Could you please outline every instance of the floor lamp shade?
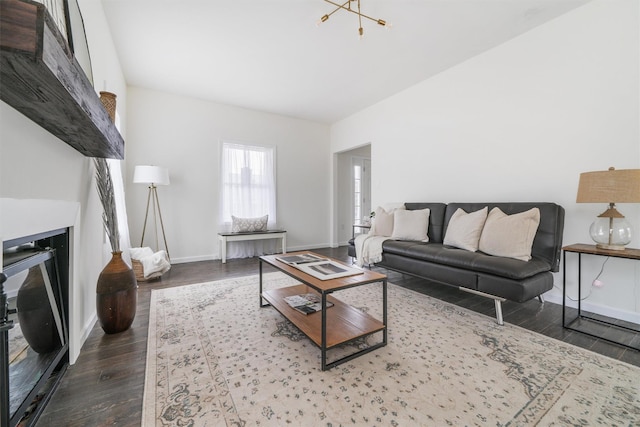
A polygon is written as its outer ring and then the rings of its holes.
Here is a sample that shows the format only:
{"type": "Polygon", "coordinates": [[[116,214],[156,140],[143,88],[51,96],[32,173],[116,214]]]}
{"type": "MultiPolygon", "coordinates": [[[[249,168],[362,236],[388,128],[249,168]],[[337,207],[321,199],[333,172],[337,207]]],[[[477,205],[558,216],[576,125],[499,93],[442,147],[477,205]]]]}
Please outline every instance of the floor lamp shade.
{"type": "Polygon", "coordinates": [[[143,183],[159,185],[169,185],[170,183],[168,170],[169,169],[157,166],[140,165],[135,167],[133,182],[136,183],[143,183]]]}
{"type": "Polygon", "coordinates": [[[622,214],[615,207],[615,203],[640,203],[640,169],[617,170],[613,167],[606,171],[585,172],[580,175],[577,198],[577,203],[609,203],[608,209],[599,216],[590,228],[590,235],[599,248],[615,250],[624,250],[624,246],[631,242],[632,234],[631,226],[622,214]]]}

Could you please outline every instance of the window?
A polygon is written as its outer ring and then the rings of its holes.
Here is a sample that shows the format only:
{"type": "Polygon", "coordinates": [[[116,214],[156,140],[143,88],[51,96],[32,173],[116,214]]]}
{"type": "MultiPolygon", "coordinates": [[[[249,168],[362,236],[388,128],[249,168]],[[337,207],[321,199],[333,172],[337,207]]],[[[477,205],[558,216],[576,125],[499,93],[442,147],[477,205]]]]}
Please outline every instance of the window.
{"type": "Polygon", "coordinates": [[[354,212],[353,224],[359,224],[363,217],[362,208],[362,190],[361,186],[362,182],[361,172],[362,166],[359,164],[355,164],[353,170],[354,182],[353,180],[354,187],[353,214],[354,212]]]}
{"type": "Polygon", "coordinates": [[[275,224],[276,220],[275,154],[275,148],[228,142],[223,142],[221,157],[221,221],[226,224],[231,222],[231,215],[238,217],[258,217],[269,214],[269,225],[275,224]]]}
{"type": "Polygon", "coordinates": [[[361,224],[367,222],[371,210],[370,201],[370,194],[371,190],[370,183],[370,158],[355,156],[352,159],[352,180],[351,184],[352,196],[352,210],[351,212],[353,224],[361,224]]]}

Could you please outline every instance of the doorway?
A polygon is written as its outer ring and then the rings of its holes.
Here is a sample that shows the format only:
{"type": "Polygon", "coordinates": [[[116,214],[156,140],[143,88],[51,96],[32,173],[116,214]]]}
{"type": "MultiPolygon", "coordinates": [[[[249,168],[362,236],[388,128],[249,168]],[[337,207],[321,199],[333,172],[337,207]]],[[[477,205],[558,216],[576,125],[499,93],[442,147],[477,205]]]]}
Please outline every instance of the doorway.
{"type": "Polygon", "coordinates": [[[371,145],[369,144],[350,150],[336,153],[335,184],[334,188],[335,194],[334,228],[336,232],[336,243],[341,246],[347,245],[349,240],[353,237],[354,230],[353,225],[362,223],[364,217],[368,217],[371,210],[371,179],[373,170],[371,164],[371,145]]]}

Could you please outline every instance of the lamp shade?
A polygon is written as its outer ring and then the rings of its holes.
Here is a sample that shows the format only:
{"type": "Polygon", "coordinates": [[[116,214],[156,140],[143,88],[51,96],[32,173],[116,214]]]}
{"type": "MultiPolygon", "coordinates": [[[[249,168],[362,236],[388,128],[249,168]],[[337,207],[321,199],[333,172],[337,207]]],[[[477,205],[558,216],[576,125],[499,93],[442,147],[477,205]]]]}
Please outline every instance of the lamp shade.
{"type": "Polygon", "coordinates": [[[580,176],[577,198],[577,203],[640,203],[640,169],[629,169],[617,170],[611,168],[606,171],[598,171],[581,173],[580,176]]]}
{"type": "Polygon", "coordinates": [[[615,207],[615,203],[640,203],[640,169],[616,170],[612,167],[606,171],[584,172],[580,176],[577,198],[577,203],[606,203],[610,206],[606,211],[599,215],[595,222],[590,226],[590,234],[599,249],[616,250],[624,250],[625,246],[632,241],[632,231],[631,226],[620,212],[615,207]]]}
{"type": "Polygon", "coordinates": [[[160,185],[169,185],[170,183],[168,170],[169,169],[157,166],[139,165],[135,167],[133,182],[136,183],[140,183],[160,185]]]}

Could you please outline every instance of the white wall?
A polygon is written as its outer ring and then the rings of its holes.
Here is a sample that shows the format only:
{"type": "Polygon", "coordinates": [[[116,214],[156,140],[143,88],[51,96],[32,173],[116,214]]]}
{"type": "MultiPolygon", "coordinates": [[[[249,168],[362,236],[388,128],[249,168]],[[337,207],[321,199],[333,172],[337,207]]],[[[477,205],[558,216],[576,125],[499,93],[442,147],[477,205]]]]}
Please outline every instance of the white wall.
{"type": "MultiPolygon", "coordinates": [[[[101,219],[102,209],[95,190],[92,161],[37,125],[5,103],[0,101],[0,197],[20,199],[47,199],[80,203],[80,226],[75,230],[79,253],[79,260],[74,266],[71,295],[70,336],[71,363],[77,358],[82,344],[95,323],[95,289],[97,277],[108,260],[105,254],[104,235],[101,219]]],[[[94,82],[107,82],[107,90],[117,93],[119,101],[126,98],[126,88],[100,2],[80,0],[80,6],[83,14],[92,62],[94,82]]],[[[118,105],[119,114],[125,116],[124,105],[118,105]]],[[[96,91],[104,90],[102,86],[95,84],[96,91]]]]}
{"type": "MultiPolygon", "coordinates": [[[[128,92],[129,123],[126,150],[128,178],[125,182],[132,244],[136,246],[140,244],[148,189],[145,185],[131,183],[135,165],[152,164],[169,168],[171,185],[158,190],[164,225],[172,262],[181,262],[220,258],[218,235],[219,228],[219,141],[226,140],[276,146],[277,180],[277,226],[287,230],[287,243],[290,250],[329,246],[330,241],[329,224],[329,189],[327,184],[329,149],[329,126],[321,124],[238,108],[131,86],[128,92]]],[[[155,242],[145,234],[145,246],[155,242]]]]}
{"type": "MultiPolygon", "coordinates": [[[[332,152],[336,153],[368,142],[372,144],[373,206],[384,202],[409,201],[549,201],[561,204],[566,210],[564,244],[590,243],[588,226],[606,206],[575,203],[579,173],[586,171],[640,167],[639,51],[639,3],[633,0],[600,1],[592,2],[333,125],[331,130],[332,152]]],[[[602,311],[615,310],[617,315],[640,323],[640,263],[610,259],[601,278],[606,287],[593,291],[586,304],[602,311]]],[[[640,247],[640,206],[625,204],[618,207],[637,230],[631,247],[640,247]]],[[[585,257],[583,270],[586,292],[605,258],[585,257]]],[[[570,279],[570,293],[576,294],[575,278],[570,279]]],[[[562,275],[556,274],[556,286],[562,287],[562,275]]],[[[559,302],[558,289],[549,296],[559,302]]]]}

